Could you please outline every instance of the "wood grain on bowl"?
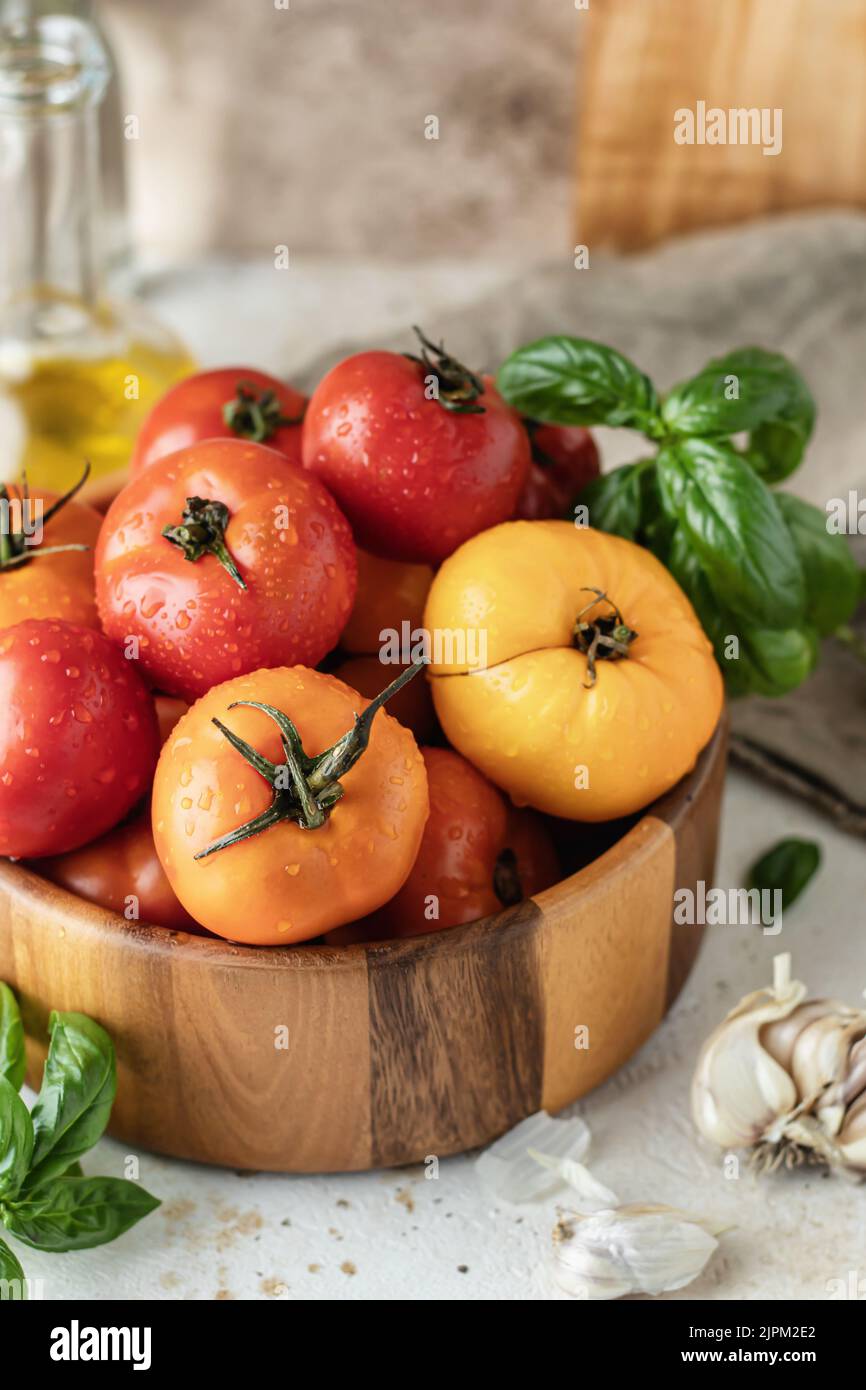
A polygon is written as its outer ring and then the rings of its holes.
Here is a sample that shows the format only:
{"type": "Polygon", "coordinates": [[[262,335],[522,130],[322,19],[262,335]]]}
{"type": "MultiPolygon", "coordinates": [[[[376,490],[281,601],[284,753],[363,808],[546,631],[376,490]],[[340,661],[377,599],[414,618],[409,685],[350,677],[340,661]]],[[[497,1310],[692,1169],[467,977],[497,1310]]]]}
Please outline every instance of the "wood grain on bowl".
{"type": "MultiPolygon", "coordinates": [[[[80,900],[19,865],[0,863],[0,975],[18,991],[28,1037],[28,1080],[39,1082],[50,1009],[77,1009],[99,1020],[117,1047],[119,1088],[110,1131],[128,1145],[225,1166],[280,1171],[334,1171],[402,1164],[482,1145],[542,1105],[555,1111],[585,1093],[622,1065],[654,1030],[684,981],[698,951],[702,928],[672,925],[673,889],[713,880],[727,730],[721,725],[692,774],[652,807],[601,857],[535,898],[489,919],[432,935],[368,946],[269,948],[244,947],[133,923],[80,900]],[[589,1048],[576,1047],[576,1028],[588,1028],[589,1048]]],[[[243,885],[238,884],[238,912],[243,913],[243,885]]]]}

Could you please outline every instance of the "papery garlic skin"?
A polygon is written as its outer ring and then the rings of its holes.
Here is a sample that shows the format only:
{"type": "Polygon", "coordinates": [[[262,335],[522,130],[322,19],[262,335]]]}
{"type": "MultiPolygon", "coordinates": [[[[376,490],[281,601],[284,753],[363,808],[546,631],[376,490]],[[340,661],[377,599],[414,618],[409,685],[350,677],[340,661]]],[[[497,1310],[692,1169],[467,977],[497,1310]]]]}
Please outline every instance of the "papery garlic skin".
{"type": "Polygon", "coordinates": [[[714,1224],[662,1205],[632,1204],[586,1216],[576,1215],[563,1218],[554,1232],[554,1277],[559,1287],[572,1296],[587,1301],[611,1300],[633,1293],[657,1294],[685,1287],[699,1275],[718,1246],[714,1224]]]}
{"type": "Polygon", "coordinates": [[[542,1153],[531,1147],[527,1154],[539,1165],[557,1174],[558,1178],[577,1193],[585,1210],[590,1212],[617,1207],[620,1203],[617,1195],[593,1176],[587,1167],[575,1159],[542,1153]]]}
{"type": "Polygon", "coordinates": [[[585,1158],[590,1144],[590,1132],[585,1120],[576,1116],[569,1119],[555,1118],[543,1110],[528,1117],[497,1140],[479,1156],[475,1164],[476,1175],[492,1196],[515,1204],[540,1200],[554,1193],[565,1182],[552,1164],[542,1166],[528,1155],[533,1147],[554,1159],[569,1158],[578,1162],[585,1158]]]}
{"type": "Polygon", "coordinates": [[[761,1043],[761,1031],[767,1025],[788,1018],[803,1001],[807,987],[800,982],[788,980],[783,965],[774,988],[756,991],[744,998],[707,1039],[701,1050],[692,1084],[692,1115],[700,1134],[722,1147],[735,1149],[752,1146],[767,1134],[774,1122],[791,1112],[797,1104],[797,1089],[790,1074],[761,1043]]]}

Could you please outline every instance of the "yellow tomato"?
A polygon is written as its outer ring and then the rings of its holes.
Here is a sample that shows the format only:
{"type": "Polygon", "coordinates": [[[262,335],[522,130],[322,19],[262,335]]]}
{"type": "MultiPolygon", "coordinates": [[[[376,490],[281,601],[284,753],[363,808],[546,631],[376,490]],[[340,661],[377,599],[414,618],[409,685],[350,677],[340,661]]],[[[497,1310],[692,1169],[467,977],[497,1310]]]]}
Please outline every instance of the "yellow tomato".
{"type": "Polygon", "coordinates": [[[564,521],[504,522],[472,538],[445,561],[432,584],[424,619],[433,646],[432,685],[437,715],[450,742],[518,803],[573,820],[598,821],[632,814],[666,791],[691,769],[719,720],[723,701],[722,681],[711,647],[689,602],[667,570],[647,551],[628,541],[564,521]]]}

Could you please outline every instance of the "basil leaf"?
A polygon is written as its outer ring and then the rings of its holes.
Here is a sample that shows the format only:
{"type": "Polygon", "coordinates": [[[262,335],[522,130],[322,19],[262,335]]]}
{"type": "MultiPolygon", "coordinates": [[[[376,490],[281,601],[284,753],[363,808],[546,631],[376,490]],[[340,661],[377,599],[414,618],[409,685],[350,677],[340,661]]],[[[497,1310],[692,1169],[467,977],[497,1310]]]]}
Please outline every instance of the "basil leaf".
{"type": "Polygon", "coordinates": [[[17,1092],[5,1077],[0,1077],[0,1199],[15,1195],[19,1190],[29,1169],[34,1145],[34,1133],[32,1121],[26,1105],[17,1092]]]}
{"type": "Polygon", "coordinates": [[[766,354],[773,361],[757,360],[751,355],[760,350],[744,349],[711,361],[695,376],[671,389],[662,404],[662,417],[669,430],[678,434],[728,437],[743,431],[750,431],[766,421],[777,417],[788,403],[792,388],[784,373],[780,372],[776,355],[766,354]]]}
{"type": "Polygon", "coordinates": [[[51,1039],[40,1092],[32,1112],[35,1140],[32,1169],[27,1184],[28,1191],[64,1172],[96,1143],[106,1127],[116,1092],[116,1068],[114,1048],[108,1036],[101,1027],[80,1013],[55,1013],[50,1018],[51,1039]]]}
{"type": "Polygon", "coordinates": [[[692,603],[706,633],[713,643],[716,658],[725,678],[728,695],[735,697],[750,694],[777,696],[797,687],[813,671],[818,655],[817,635],[811,629],[756,629],[747,624],[720,604],[697,557],[690,550],[682,532],[676,532],[666,553],[660,555],[692,603]]]}
{"type": "Polygon", "coordinates": [[[767,483],[781,481],[798,467],[814,426],[815,404],[807,385],[795,366],[782,355],[754,347],[738,349],[710,362],[699,374],[673,388],[662,405],[662,417],[669,430],[675,434],[729,437],[743,431],[751,432],[745,458],[767,483]]]}
{"type": "Polygon", "coordinates": [[[632,362],[615,350],[593,340],[551,335],[516,350],[500,368],[496,382],[498,391],[508,403],[533,420],[566,425],[593,425],[626,426],[641,430],[654,438],[659,437],[658,400],[651,382],[632,362]]]}
{"type": "Polygon", "coordinates": [[[791,837],[779,842],[757,860],[752,867],[748,876],[748,887],[764,890],[781,890],[783,912],[787,910],[800,895],[820,866],[821,854],[819,846],[812,841],[791,837]]]}
{"type": "Polygon", "coordinates": [[[0,1301],[25,1301],[27,1297],[26,1281],[23,1269],[13,1252],[4,1241],[0,1240],[0,1301]]]}
{"type": "Polygon", "coordinates": [[[801,390],[799,396],[793,396],[777,420],[767,422],[754,431],[750,438],[748,453],[750,463],[768,483],[777,483],[784,480],[799,466],[814,427],[816,410],[814,401],[805,383],[800,381],[801,390]]]}
{"type": "Polygon", "coordinates": [[[860,575],[845,535],[828,533],[826,512],[786,492],[774,496],[787,525],[803,567],[806,586],[806,606],[809,620],[824,637],[849,620],[858,605],[860,596],[860,575]]]}
{"type": "Polygon", "coordinates": [[[620,467],[591,481],[580,493],[578,502],[588,508],[590,526],[634,541],[641,519],[641,492],[640,477],[643,464],[628,464],[620,467]]]}
{"type": "Polygon", "coordinates": [[[805,611],[805,584],[802,566],[774,496],[731,446],[694,438],[661,449],[656,461],[665,509],[674,511],[689,547],[700,562],[719,602],[756,627],[798,627],[805,611]]]}
{"type": "Polygon", "coordinates": [[[38,1250],[60,1252],[90,1248],[113,1240],[160,1205],[159,1201],[136,1183],[111,1177],[71,1178],[55,1178],[41,1186],[39,1190],[6,1205],[3,1212],[4,1225],[20,1240],[38,1250]]]}
{"type": "Polygon", "coordinates": [[[785,694],[799,686],[812,672],[817,664],[819,649],[817,632],[809,627],[782,629],[759,629],[746,626],[737,631],[735,626],[732,630],[739,638],[739,657],[725,662],[728,688],[731,695],[756,694],[774,698],[785,694]]]}
{"type": "Polygon", "coordinates": [[[20,1091],[25,1075],[25,1052],[23,1027],[20,1013],[16,998],[8,985],[0,981],[0,1076],[5,1077],[16,1091],[20,1091]]]}

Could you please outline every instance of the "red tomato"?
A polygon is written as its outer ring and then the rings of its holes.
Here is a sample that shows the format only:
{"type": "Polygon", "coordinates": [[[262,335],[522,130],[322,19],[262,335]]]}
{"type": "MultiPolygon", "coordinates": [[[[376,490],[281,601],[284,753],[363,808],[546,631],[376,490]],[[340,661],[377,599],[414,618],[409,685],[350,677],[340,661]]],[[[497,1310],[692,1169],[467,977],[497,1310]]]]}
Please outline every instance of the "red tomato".
{"type": "Polygon", "coordinates": [[[560,519],[567,516],[568,510],[582,489],[600,474],[599,454],[594,439],[587,428],[538,424],[526,421],[532,447],[532,463],[514,515],[517,520],[560,519]]]}
{"type": "Polygon", "coordinates": [[[423,359],[411,359],[396,353],[373,351],[351,356],[332,370],[314,390],[303,425],[303,461],[331,490],[351,522],[358,544],[378,555],[398,560],[438,563],[471,536],[512,516],[529,468],[530,446],[520,418],[500,399],[491,380],[483,381],[425,341],[423,359]],[[438,399],[428,399],[429,382],[438,382],[438,399]]]}
{"type": "Polygon", "coordinates": [[[136,476],[158,459],[207,439],[226,437],[267,444],[295,463],[301,463],[301,421],[306,403],[304,397],[292,387],[265,373],[244,367],[230,367],[195,374],[174,386],[154,405],[139,431],[130,464],[131,476],[136,476]]]}
{"type": "Polygon", "coordinates": [[[28,620],[0,632],[0,824],[0,853],[17,857],[39,857],[74,849],[117,824],[144,794],[152,778],[160,745],[154,704],[135,665],[101,633],[58,620],[28,620]]]}
{"type": "Polygon", "coordinates": [[[388,903],[359,922],[326,934],[330,945],[414,936],[470,922],[498,912],[551,885],[560,876],[557,854],[540,818],[531,811],[519,811],[465,759],[448,749],[423,748],[431,810],[414,866],[402,888],[388,903]]]}
{"type": "Polygon", "coordinates": [[[138,638],[141,668],[156,688],[192,700],[214,685],[262,667],[301,664],[314,666],[334,647],[352,608],[356,583],[355,551],[349,526],[326,489],[314,478],[267,447],[234,440],[210,440],[155,463],[119,493],[106,516],[96,553],[97,601],[104,629],[118,643],[138,638]]]}
{"type": "Polygon", "coordinates": [[[149,798],[133,818],[83,847],[66,854],[38,861],[36,868],[41,875],[85,899],[128,918],[173,930],[201,933],[201,929],[182,906],[173,891],[157,856],[152,834],[149,798]]]}

